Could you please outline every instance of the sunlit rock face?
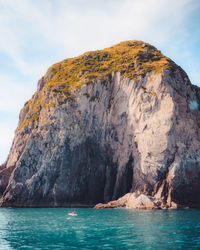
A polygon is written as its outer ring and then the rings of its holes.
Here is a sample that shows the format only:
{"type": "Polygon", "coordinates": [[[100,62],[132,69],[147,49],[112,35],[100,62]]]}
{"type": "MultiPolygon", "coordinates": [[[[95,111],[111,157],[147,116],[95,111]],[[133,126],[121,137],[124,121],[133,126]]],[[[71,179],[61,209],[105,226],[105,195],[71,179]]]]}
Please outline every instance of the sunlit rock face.
{"type": "Polygon", "coordinates": [[[150,208],[154,203],[156,208],[181,206],[200,207],[200,112],[199,108],[200,96],[200,89],[192,85],[184,71],[168,58],[164,56],[151,45],[135,41],[129,41],[102,51],[91,52],[77,58],[66,60],[50,68],[47,73],[38,83],[38,89],[30,101],[26,103],[20,114],[20,120],[7,161],[0,169],[0,182],[1,206],[91,206],[97,203],[115,200],[128,193],[133,193],[134,200],[129,201],[129,207],[138,208],[134,203],[141,204],[144,200],[150,208]],[[112,68],[116,53],[121,64],[112,68]]]}

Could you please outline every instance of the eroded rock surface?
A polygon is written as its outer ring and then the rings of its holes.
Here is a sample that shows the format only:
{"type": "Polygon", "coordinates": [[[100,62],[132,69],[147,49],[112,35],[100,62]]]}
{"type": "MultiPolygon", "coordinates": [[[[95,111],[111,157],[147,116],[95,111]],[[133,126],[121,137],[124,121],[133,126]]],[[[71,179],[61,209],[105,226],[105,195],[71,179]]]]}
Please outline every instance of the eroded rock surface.
{"type": "MultiPolygon", "coordinates": [[[[152,46],[139,42],[137,49],[141,47],[143,54],[133,59],[132,66],[125,64],[115,72],[85,80],[87,84],[80,83],[76,88],[69,89],[69,83],[59,78],[53,77],[60,72],[52,69],[39,81],[38,89],[31,100],[26,103],[20,114],[19,124],[7,161],[0,169],[0,184],[1,206],[92,206],[100,202],[103,203],[118,199],[128,193],[129,201],[122,199],[120,204],[136,208],[152,208],[181,206],[200,207],[200,112],[199,108],[200,96],[200,89],[191,84],[185,72],[163,55],[152,60],[151,51],[157,50],[152,46]],[[127,67],[134,70],[134,78],[125,73],[127,67]],[[135,193],[141,194],[136,198],[135,193]],[[152,66],[147,70],[143,68],[152,66]]],[[[67,78],[73,67],[65,72],[61,65],[56,66],[60,71],[67,78]]],[[[104,54],[99,64],[111,57],[104,54]]],[[[136,42],[130,43],[126,46],[132,47],[136,42]]],[[[80,70],[81,77],[86,73],[80,70]]],[[[116,202],[112,202],[114,208],[116,202]]]]}

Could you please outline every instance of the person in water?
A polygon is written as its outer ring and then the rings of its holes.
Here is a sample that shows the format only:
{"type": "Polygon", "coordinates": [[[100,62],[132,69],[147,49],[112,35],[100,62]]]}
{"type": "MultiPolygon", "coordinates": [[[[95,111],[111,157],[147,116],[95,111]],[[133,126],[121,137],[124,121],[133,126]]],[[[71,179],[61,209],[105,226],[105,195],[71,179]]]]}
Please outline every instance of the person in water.
{"type": "Polygon", "coordinates": [[[72,213],[75,214],[75,210],[72,210],[72,213]]]}

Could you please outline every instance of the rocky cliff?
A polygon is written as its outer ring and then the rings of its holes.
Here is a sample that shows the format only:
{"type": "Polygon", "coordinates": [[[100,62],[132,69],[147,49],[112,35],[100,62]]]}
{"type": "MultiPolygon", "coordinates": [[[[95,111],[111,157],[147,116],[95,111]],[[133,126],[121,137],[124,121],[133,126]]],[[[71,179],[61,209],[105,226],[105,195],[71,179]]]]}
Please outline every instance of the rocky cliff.
{"type": "Polygon", "coordinates": [[[143,204],[144,200],[158,207],[168,207],[179,206],[200,207],[200,112],[199,108],[200,96],[200,89],[191,84],[185,72],[178,66],[154,47],[140,41],[127,41],[103,50],[88,52],[78,57],[65,60],[50,67],[46,74],[38,83],[38,89],[31,99],[24,106],[20,113],[19,123],[15,133],[15,137],[6,163],[0,167],[0,184],[1,206],[91,206],[97,203],[115,200],[127,194],[124,205],[129,204],[143,204]],[[135,198],[131,201],[127,199],[131,195],[135,198]]]}

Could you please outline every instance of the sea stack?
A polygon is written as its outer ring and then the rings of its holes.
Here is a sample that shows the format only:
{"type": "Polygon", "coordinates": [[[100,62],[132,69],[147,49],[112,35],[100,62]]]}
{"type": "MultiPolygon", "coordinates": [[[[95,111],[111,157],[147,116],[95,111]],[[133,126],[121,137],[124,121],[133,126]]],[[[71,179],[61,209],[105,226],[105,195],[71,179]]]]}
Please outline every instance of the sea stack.
{"type": "Polygon", "coordinates": [[[136,208],[200,207],[200,88],[191,84],[186,73],[172,61],[150,44],[139,41],[126,41],[106,49],[86,53],[78,57],[67,59],[50,67],[44,77],[39,80],[37,91],[30,100],[26,102],[20,113],[19,122],[7,160],[0,168],[0,204],[4,207],[47,207],[70,206],[93,206],[101,202],[97,207],[108,207],[125,206],[136,208]]]}

